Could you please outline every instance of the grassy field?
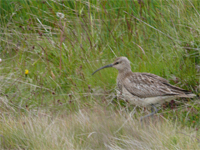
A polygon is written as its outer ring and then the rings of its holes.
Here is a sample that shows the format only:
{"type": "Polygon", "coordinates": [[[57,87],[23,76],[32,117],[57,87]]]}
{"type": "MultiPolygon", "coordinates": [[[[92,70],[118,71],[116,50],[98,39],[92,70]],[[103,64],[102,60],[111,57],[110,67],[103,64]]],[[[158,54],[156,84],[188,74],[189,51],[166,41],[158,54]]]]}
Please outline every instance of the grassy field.
{"type": "Polygon", "coordinates": [[[42,1],[30,0],[0,1],[0,74],[0,95],[0,149],[114,149],[200,149],[200,98],[200,24],[199,20],[200,14],[200,3],[196,0],[122,0],[116,1],[74,0],[46,0],[42,1]],[[118,56],[126,56],[131,62],[132,72],[146,72],[153,73],[168,79],[170,83],[195,93],[197,97],[193,99],[179,99],[163,105],[154,119],[147,121],[142,126],[138,119],[150,111],[143,108],[130,106],[124,102],[116,99],[116,83],[117,69],[106,69],[91,76],[92,72],[103,65],[109,64],[118,56]]]}

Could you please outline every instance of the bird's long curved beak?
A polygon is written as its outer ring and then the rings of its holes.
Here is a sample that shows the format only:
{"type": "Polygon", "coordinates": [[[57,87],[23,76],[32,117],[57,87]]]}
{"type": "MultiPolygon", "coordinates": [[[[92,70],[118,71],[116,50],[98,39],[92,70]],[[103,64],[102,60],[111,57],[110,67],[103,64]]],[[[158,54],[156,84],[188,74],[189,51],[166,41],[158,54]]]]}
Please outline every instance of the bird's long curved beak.
{"type": "Polygon", "coordinates": [[[93,75],[98,71],[105,68],[112,67],[113,65],[114,64],[111,64],[104,66],[98,69],[91,74],[93,75]]]}

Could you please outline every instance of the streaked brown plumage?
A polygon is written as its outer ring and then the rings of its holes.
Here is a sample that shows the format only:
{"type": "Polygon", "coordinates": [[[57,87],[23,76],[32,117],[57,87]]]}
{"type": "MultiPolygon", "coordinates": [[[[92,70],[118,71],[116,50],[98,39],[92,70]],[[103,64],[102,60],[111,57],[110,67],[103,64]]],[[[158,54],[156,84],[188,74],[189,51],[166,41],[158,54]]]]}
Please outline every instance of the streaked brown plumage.
{"type": "Polygon", "coordinates": [[[127,100],[131,103],[136,105],[143,106],[149,106],[161,104],[167,101],[169,101],[179,97],[186,97],[190,98],[195,96],[195,95],[188,91],[172,85],[165,79],[161,77],[154,74],[148,73],[141,73],[137,72],[133,73],[131,70],[130,61],[125,57],[118,57],[114,62],[114,63],[104,66],[96,70],[93,74],[100,70],[104,68],[113,67],[117,69],[118,71],[117,81],[117,85],[121,93],[124,97],[127,100]]]}

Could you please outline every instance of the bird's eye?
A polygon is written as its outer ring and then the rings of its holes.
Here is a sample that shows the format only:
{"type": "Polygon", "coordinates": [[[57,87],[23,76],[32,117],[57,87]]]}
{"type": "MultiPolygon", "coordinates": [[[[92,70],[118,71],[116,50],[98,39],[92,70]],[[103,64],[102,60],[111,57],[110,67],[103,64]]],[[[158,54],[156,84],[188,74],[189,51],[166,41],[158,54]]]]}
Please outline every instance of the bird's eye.
{"type": "Polygon", "coordinates": [[[119,62],[116,62],[115,65],[119,64],[119,62]]]}

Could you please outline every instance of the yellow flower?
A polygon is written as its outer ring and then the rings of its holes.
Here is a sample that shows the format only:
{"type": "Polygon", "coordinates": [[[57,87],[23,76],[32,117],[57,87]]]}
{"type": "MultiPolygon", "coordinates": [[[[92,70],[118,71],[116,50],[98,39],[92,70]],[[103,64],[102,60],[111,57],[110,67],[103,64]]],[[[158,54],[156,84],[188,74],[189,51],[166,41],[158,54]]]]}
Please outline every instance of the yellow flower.
{"type": "Polygon", "coordinates": [[[26,69],[25,71],[25,75],[27,75],[29,72],[30,71],[26,69]]]}

